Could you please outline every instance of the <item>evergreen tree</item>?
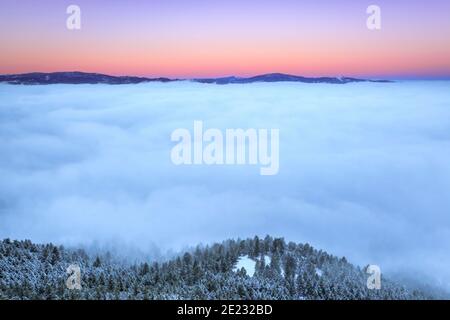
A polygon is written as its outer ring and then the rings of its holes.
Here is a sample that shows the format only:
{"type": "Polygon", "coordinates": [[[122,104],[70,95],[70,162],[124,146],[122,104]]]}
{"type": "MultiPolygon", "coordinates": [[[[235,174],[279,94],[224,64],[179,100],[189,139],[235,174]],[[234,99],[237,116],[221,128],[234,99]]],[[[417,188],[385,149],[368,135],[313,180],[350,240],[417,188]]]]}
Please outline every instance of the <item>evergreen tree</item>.
{"type": "Polygon", "coordinates": [[[96,268],[100,268],[101,266],[101,261],[99,256],[97,256],[93,264],[93,267],[96,268]]]}
{"type": "Polygon", "coordinates": [[[51,255],[51,263],[52,265],[56,265],[59,261],[60,257],[60,255],[59,251],[57,247],[53,247],[51,255]]]}

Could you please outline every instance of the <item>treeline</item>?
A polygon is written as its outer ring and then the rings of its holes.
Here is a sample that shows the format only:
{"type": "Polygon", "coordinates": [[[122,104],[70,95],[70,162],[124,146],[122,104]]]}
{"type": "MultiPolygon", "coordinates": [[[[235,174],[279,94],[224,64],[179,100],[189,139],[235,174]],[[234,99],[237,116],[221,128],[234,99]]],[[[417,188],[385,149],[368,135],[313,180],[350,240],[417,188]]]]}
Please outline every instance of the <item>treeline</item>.
{"type": "Polygon", "coordinates": [[[428,299],[432,297],[417,290],[410,290],[383,277],[381,290],[369,290],[366,285],[368,275],[363,268],[356,267],[347,262],[345,258],[339,258],[317,250],[306,244],[286,243],[284,239],[267,236],[263,239],[257,237],[244,240],[229,240],[209,246],[199,246],[166,262],[130,264],[119,263],[108,254],[96,256],[90,255],[83,250],[66,249],[62,246],[34,244],[30,241],[12,241],[8,239],[0,241],[0,299],[192,299],[428,299]],[[66,282],[69,276],[66,272],[68,266],[73,264],[78,265],[81,271],[81,290],[71,290],[66,287],[66,282]],[[235,270],[236,263],[241,256],[247,256],[255,261],[255,274],[250,278],[245,269],[235,270]]]}

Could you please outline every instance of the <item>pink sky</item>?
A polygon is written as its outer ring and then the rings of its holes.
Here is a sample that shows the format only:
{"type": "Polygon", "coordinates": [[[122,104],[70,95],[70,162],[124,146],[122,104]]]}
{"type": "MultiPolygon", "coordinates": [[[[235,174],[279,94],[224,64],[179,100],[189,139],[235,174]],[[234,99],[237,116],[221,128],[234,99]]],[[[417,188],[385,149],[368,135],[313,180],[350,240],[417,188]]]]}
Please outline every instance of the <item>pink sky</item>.
{"type": "Polygon", "coordinates": [[[110,74],[179,77],[197,77],[235,75],[251,75],[270,72],[280,72],[310,76],[417,77],[450,77],[450,0],[409,1],[321,0],[312,1],[292,0],[269,1],[265,0],[225,1],[209,0],[131,0],[127,1],[83,0],[66,1],[2,0],[0,4],[0,73],[71,71],[97,72],[110,74]],[[374,2],[382,8],[382,30],[369,31],[366,26],[366,7],[374,2]],[[71,4],[78,4],[82,11],[82,30],[72,31],[66,29],[66,7],[71,4]]]}

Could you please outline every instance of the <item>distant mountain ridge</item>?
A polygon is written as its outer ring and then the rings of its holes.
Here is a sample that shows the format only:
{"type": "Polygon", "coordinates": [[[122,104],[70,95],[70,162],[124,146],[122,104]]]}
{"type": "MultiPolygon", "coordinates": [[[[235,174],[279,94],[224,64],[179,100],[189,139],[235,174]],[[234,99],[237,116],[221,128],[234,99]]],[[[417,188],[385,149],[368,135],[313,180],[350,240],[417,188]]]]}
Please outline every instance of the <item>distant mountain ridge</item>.
{"type": "Polygon", "coordinates": [[[372,80],[347,77],[307,77],[278,73],[274,73],[259,75],[251,77],[234,77],[236,76],[213,78],[179,79],[173,79],[162,77],[154,78],[130,76],[113,76],[104,74],[79,72],[64,72],[42,73],[39,72],[20,74],[0,75],[0,82],[17,85],[37,85],[60,84],[109,84],[113,85],[124,84],[134,84],[150,82],[168,82],[185,80],[189,80],[200,83],[213,84],[244,84],[260,82],[288,82],[317,83],[342,84],[358,82],[393,82],[388,80],[372,80]]]}
{"type": "Polygon", "coordinates": [[[0,82],[6,82],[10,84],[35,85],[56,84],[135,84],[145,82],[168,82],[173,80],[166,78],[152,78],[128,76],[113,76],[95,73],[73,72],[62,72],[44,73],[34,72],[36,73],[31,73],[7,75],[0,75],[0,82]]]}
{"type": "Polygon", "coordinates": [[[347,77],[306,77],[286,74],[278,73],[271,73],[249,77],[233,77],[235,76],[218,78],[202,79],[194,79],[194,81],[202,83],[229,84],[242,84],[260,82],[291,82],[314,83],[321,83],[340,84],[344,84],[354,82],[392,82],[388,80],[374,80],[362,79],[347,77]]]}

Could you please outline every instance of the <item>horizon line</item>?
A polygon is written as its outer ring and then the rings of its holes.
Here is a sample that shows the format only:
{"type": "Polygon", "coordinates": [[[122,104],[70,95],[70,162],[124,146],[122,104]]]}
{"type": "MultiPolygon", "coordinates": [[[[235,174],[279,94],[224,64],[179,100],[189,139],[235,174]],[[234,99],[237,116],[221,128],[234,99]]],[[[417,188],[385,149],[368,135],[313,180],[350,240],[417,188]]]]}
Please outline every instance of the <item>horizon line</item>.
{"type": "Polygon", "coordinates": [[[153,79],[164,78],[175,81],[203,79],[215,79],[235,77],[243,79],[266,75],[278,74],[282,75],[299,77],[310,78],[347,78],[367,80],[450,80],[450,75],[442,76],[407,76],[403,75],[395,76],[374,76],[366,75],[368,76],[360,75],[351,76],[341,75],[337,76],[333,75],[328,75],[306,76],[293,73],[275,72],[259,73],[247,76],[230,74],[215,76],[205,76],[177,77],[153,75],[142,75],[120,74],[114,74],[99,72],[94,72],[75,70],[69,71],[65,70],[63,71],[33,71],[17,73],[0,73],[0,76],[8,76],[32,74],[42,74],[65,73],[73,73],[94,74],[115,77],[132,77],[153,79]]]}

